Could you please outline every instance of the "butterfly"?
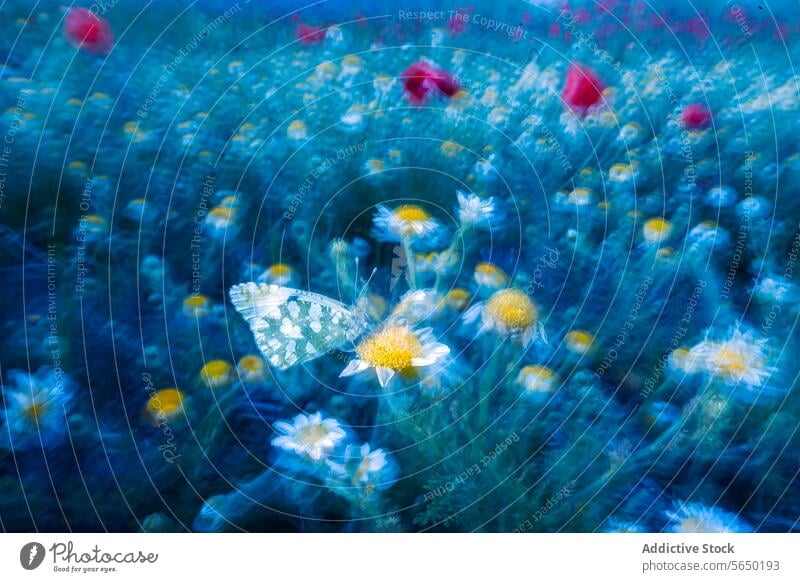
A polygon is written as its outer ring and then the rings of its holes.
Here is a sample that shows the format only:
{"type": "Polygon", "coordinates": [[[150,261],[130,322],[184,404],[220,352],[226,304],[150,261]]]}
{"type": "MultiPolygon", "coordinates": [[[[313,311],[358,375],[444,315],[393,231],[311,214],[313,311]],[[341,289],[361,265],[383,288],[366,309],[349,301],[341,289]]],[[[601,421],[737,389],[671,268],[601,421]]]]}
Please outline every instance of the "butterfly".
{"type": "Polygon", "coordinates": [[[306,362],[342,347],[347,343],[353,341],[365,331],[367,323],[361,309],[348,307],[340,302],[316,293],[271,284],[250,282],[233,286],[228,293],[236,310],[248,323],[260,350],[272,366],[284,370],[298,363],[306,362]]]}

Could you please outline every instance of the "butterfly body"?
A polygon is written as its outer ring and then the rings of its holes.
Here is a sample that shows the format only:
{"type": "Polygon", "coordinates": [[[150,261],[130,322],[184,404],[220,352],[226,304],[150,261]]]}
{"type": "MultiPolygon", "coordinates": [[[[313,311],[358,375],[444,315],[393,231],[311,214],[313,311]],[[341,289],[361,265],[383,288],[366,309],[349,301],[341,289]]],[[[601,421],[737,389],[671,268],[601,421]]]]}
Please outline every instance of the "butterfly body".
{"type": "Polygon", "coordinates": [[[353,341],[366,330],[366,320],[360,310],[352,309],[337,301],[316,293],[274,285],[250,282],[233,286],[229,292],[234,307],[248,323],[259,348],[271,365],[279,369],[286,369],[298,363],[309,361],[344,346],[353,341]]]}

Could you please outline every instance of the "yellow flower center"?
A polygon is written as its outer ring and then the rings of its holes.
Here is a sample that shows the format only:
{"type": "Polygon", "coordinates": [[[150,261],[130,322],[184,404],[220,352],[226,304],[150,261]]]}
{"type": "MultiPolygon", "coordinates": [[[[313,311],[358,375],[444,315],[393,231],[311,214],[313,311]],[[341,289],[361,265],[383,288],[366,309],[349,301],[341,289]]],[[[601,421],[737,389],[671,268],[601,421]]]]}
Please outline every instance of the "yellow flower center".
{"type": "Polygon", "coordinates": [[[580,353],[584,353],[590,349],[594,343],[594,336],[589,332],[581,330],[575,330],[568,332],[566,340],[568,349],[574,352],[580,353]]]}
{"type": "Polygon", "coordinates": [[[411,360],[422,353],[422,344],[414,333],[408,328],[398,325],[390,325],[382,330],[370,335],[355,348],[360,359],[375,367],[383,367],[398,371],[406,370],[412,367],[411,360]]]}
{"type": "Polygon", "coordinates": [[[185,299],[184,304],[187,308],[193,308],[204,307],[207,303],[207,298],[203,295],[195,295],[189,297],[185,299]]]}
{"type": "Polygon", "coordinates": [[[262,371],[265,365],[263,359],[258,356],[254,355],[243,356],[239,362],[240,368],[245,371],[254,373],[262,371]]]}
{"type": "Polygon", "coordinates": [[[163,415],[168,416],[177,412],[182,408],[183,402],[183,394],[175,388],[167,388],[159,391],[152,395],[148,401],[146,407],[147,411],[153,415],[163,415]]]}
{"type": "Polygon", "coordinates": [[[743,354],[739,351],[726,347],[720,347],[716,355],[716,360],[717,364],[722,371],[731,375],[738,375],[744,373],[747,368],[747,363],[743,354]]]}
{"type": "Polygon", "coordinates": [[[232,218],[236,209],[225,206],[217,206],[210,211],[209,216],[216,219],[228,220],[232,218]]]}
{"type": "Polygon", "coordinates": [[[506,289],[494,293],[486,304],[486,310],[491,319],[511,329],[526,329],[535,323],[538,317],[538,313],[534,304],[525,293],[515,289],[506,289]]]}
{"type": "Polygon", "coordinates": [[[281,263],[272,265],[269,269],[269,274],[275,276],[285,276],[291,274],[291,266],[281,263]]]}
{"type": "Polygon", "coordinates": [[[530,365],[523,367],[522,372],[524,376],[529,377],[535,377],[543,379],[547,379],[553,377],[553,371],[548,368],[542,366],[536,365],[530,365]]]}
{"type": "Polygon", "coordinates": [[[201,376],[206,383],[211,387],[220,386],[228,381],[231,368],[231,365],[227,362],[223,360],[211,360],[205,364],[201,370],[201,376]]]}
{"type": "Polygon", "coordinates": [[[393,213],[395,217],[401,220],[411,222],[425,221],[429,219],[429,215],[421,207],[414,205],[402,205],[395,209],[393,213]]]}
{"type": "Polygon", "coordinates": [[[672,226],[670,222],[661,218],[654,218],[647,221],[644,226],[644,235],[647,240],[659,240],[669,236],[672,229],[672,226]]]}
{"type": "Polygon", "coordinates": [[[446,299],[448,305],[453,308],[460,309],[466,305],[470,296],[466,290],[462,288],[454,288],[448,292],[446,299]]]}
{"type": "Polygon", "coordinates": [[[320,425],[310,425],[298,431],[297,440],[300,444],[308,446],[313,446],[326,436],[328,432],[325,428],[320,425]]]}
{"type": "Polygon", "coordinates": [[[27,406],[23,411],[23,415],[27,421],[28,421],[32,424],[37,424],[40,420],[44,414],[47,408],[47,405],[43,403],[35,403],[35,402],[27,406]]]}

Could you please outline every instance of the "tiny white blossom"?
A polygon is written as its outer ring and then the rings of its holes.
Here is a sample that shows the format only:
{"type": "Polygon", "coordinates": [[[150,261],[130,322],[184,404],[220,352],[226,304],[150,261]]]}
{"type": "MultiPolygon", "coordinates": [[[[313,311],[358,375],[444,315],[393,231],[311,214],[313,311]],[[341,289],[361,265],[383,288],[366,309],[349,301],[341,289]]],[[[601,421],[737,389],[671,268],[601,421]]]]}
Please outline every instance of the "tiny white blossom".
{"type": "Polygon", "coordinates": [[[284,421],[275,422],[274,427],[281,435],[274,438],[272,444],[285,450],[290,451],[317,461],[328,455],[339,442],[345,438],[346,434],[337,420],[330,418],[322,418],[322,414],[318,413],[308,415],[304,414],[297,415],[291,423],[284,421]]]}
{"type": "Polygon", "coordinates": [[[464,228],[474,227],[479,228],[488,228],[493,218],[495,218],[496,209],[493,196],[484,200],[474,194],[468,194],[462,191],[457,191],[458,205],[458,214],[461,225],[464,228]]]}

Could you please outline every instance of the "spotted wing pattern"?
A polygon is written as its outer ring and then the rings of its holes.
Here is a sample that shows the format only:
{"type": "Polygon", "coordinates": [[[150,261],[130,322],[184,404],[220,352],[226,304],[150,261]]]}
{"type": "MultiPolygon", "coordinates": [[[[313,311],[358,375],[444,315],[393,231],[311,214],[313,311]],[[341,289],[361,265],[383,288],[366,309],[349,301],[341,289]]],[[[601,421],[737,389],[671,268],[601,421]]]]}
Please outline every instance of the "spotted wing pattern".
{"type": "Polygon", "coordinates": [[[360,325],[354,313],[342,303],[315,293],[264,283],[259,284],[251,282],[233,286],[230,290],[230,297],[235,308],[249,324],[258,346],[270,364],[279,369],[286,369],[298,363],[309,361],[335,349],[341,348],[347,341],[355,339],[360,333],[360,325]]]}

